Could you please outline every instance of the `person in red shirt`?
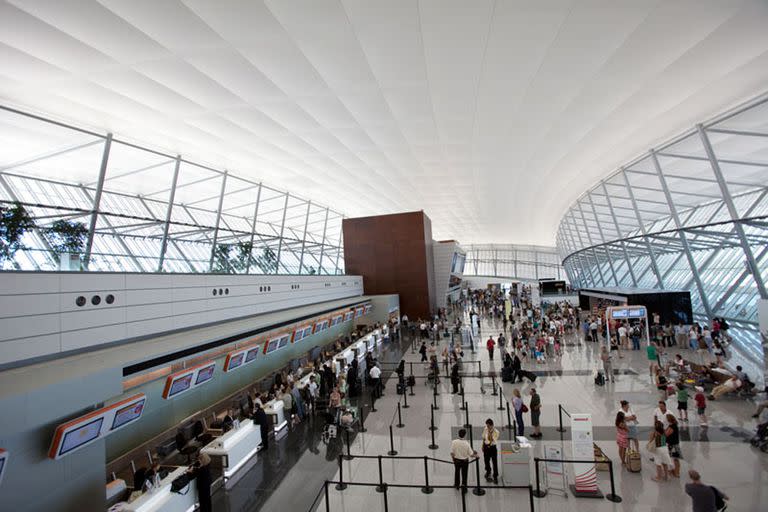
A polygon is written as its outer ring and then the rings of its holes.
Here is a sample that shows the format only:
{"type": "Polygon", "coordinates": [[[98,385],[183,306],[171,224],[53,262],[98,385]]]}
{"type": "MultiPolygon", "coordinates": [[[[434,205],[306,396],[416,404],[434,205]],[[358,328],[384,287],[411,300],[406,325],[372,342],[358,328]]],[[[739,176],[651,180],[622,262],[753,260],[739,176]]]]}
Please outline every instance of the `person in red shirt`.
{"type": "Polygon", "coordinates": [[[698,385],[695,389],[696,389],[697,393],[694,397],[700,422],[701,427],[707,427],[706,408],[706,397],[704,393],[704,389],[698,385]]]}
{"type": "Polygon", "coordinates": [[[495,342],[492,336],[488,339],[486,344],[490,360],[493,360],[494,350],[495,346],[495,342]]]}

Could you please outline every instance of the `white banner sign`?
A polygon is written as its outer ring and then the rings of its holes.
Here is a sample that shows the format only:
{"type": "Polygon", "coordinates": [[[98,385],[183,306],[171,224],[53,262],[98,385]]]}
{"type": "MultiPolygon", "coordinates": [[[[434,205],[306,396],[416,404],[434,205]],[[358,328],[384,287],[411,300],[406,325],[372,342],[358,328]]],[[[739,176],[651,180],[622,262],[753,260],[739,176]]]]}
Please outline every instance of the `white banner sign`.
{"type": "MultiPolygon", "coordinates": [[[[572,452],[574,460],[594,460],[594,447],[591,416],[590,414],[571,414],[571,421],[572,445],[572,452]]],[[[574,481],[574,487],[577,492],[598,492],[596,470],[594,462],[589,463],[573,463],[574,481]]]]}

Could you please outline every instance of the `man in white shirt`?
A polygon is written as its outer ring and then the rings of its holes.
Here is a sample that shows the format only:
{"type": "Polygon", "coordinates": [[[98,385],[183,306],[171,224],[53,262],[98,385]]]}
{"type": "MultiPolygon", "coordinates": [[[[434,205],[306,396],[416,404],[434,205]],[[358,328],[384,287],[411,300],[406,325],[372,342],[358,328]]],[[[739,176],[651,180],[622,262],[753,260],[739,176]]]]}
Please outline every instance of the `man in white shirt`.
{"type": "Polygon", "coordinates": [[[668,412],[665,401],[658,401],[658,407],[654,411],[653,415],[654,423],[658,421],[662,423],[665,430],[668,427],[669,423],[667,419],[667,414],[668,412]]]}
{"type": "Polygon", "coordinates": [[[486,480],[491,480],[491,464],[493,468],[493,482],[498,484],[498,456],[497,443],[500,433],[494,426],[493,419],[486,419],[486,425],[482,433],[482,447],[484,462],[486,480]]]}
{"type": "Polygon", "coordinates": [[[372,391],[374,398],[380,398],[382,393],[381,392],[381,379],[380,381],[381,371],[375,362],[369,373],[370,378],[373,389],[372,391]]]}
{"type": "Polygon", "coordinates": [[[451,457],[454,463],[455,470],[454,477],[454,487],[458,490],[461,485],[462,493],[467,493],[467,482],[468,470],[470,459],[477,457],[477,452],[473,450],[469,443],[464,439],[466,435],[466,429],[462,428],[458,432],[459,438],[452,441],[451,446],[451,457]]]}
{"type": "Polygon", "coordinates": [[[629,405],[629,402],[625,400],[620,401],[621,406],[619,411],[623,413],[628,430],[628,434],[627,436],[629,441],[634,447],[635,451],[639,451],[638,428],[637,430],[638,423],[636,415],[629,405]]]}
{"type": "Polygon", "coordinates": [[[622,324],[617,328],[620,344],[622,348],[627,349],[629,348],[628,343],[627,328],[623,325],[625,324],[622,324]]]}

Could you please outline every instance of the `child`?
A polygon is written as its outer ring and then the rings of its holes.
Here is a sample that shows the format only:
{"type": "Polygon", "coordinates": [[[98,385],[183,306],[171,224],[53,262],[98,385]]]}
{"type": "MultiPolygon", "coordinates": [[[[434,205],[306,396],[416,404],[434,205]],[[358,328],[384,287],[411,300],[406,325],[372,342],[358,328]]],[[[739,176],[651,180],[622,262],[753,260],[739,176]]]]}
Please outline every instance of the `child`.
{"type": "Polygon", "coordinates": [[[688,422],[687,404],[688,398],[688,392],[682,382],[677,384],[678,418],[679,416],[680,421],[688,422]]]}
{"type": "Polygon", "coordinates": [[[697,412],[699,416],[700,424],[703,427],[707,427],[706,408],[706,398],[703,387],[699,386],[696,386],[695,389],[697,393],[694,397],[696,404],[697,408],[697,412]]]}

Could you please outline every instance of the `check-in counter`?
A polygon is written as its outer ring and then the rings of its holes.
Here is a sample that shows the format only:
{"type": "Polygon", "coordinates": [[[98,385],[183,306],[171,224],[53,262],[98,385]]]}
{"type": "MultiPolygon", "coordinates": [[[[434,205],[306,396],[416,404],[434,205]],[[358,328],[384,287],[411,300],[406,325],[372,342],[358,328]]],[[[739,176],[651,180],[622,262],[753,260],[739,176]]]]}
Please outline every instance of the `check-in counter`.
{"type": "MultiPolygon", "coordinates": [[[[228,488],[236,482],[235,474],[240,470],[246,468],[249,463],[255,461],[255,456],[261,443],[260,427],[254,424],[251,419],[245,419],[238,428],[231,430],[217,438],[201,449],[202,452],[212,456],[223,457],[223,462],[225,485],[228,488]]],[[[245,474],[244,470],[240,475],[245,474]]]]}
{"type": "Polygon", "coordinates": [[[301,390],[308,386],[310,382],[310,378],[315,375],[316,382],[319,378],[319,374],[318,376],[315,372],[310,372],[299,380],[296,385],[297,388],[301,390]]]}
{"type": "Polygon", "coordinates": [[[274,431],[278,432],[287,426],[287,422],[285,418],[284,407],[284,401],[277,399],[273,399],[265,404],[264,409],[266,414],[270,416],[272,420],[274,431]]]}
{"type": "Polygon", "coordinates": [[[179,467],[161,480],[159,487],[143,494],[135,500],[127,504],[123,509],[124,511],[135,512],[191,512],[195,509],[198,499],[196,483],[194,479],[190,480],[187,488],[181,492],[185,494],[171,492],[171,482],[186,472],[187,467],[179,467]]]}
{"type": "Polygon", "coordinates": [[[364,360],[367,352],[367,345],[365,341],[360,340],[355,343],[352,347],[355,352],[358,361],[364,360]]]}

